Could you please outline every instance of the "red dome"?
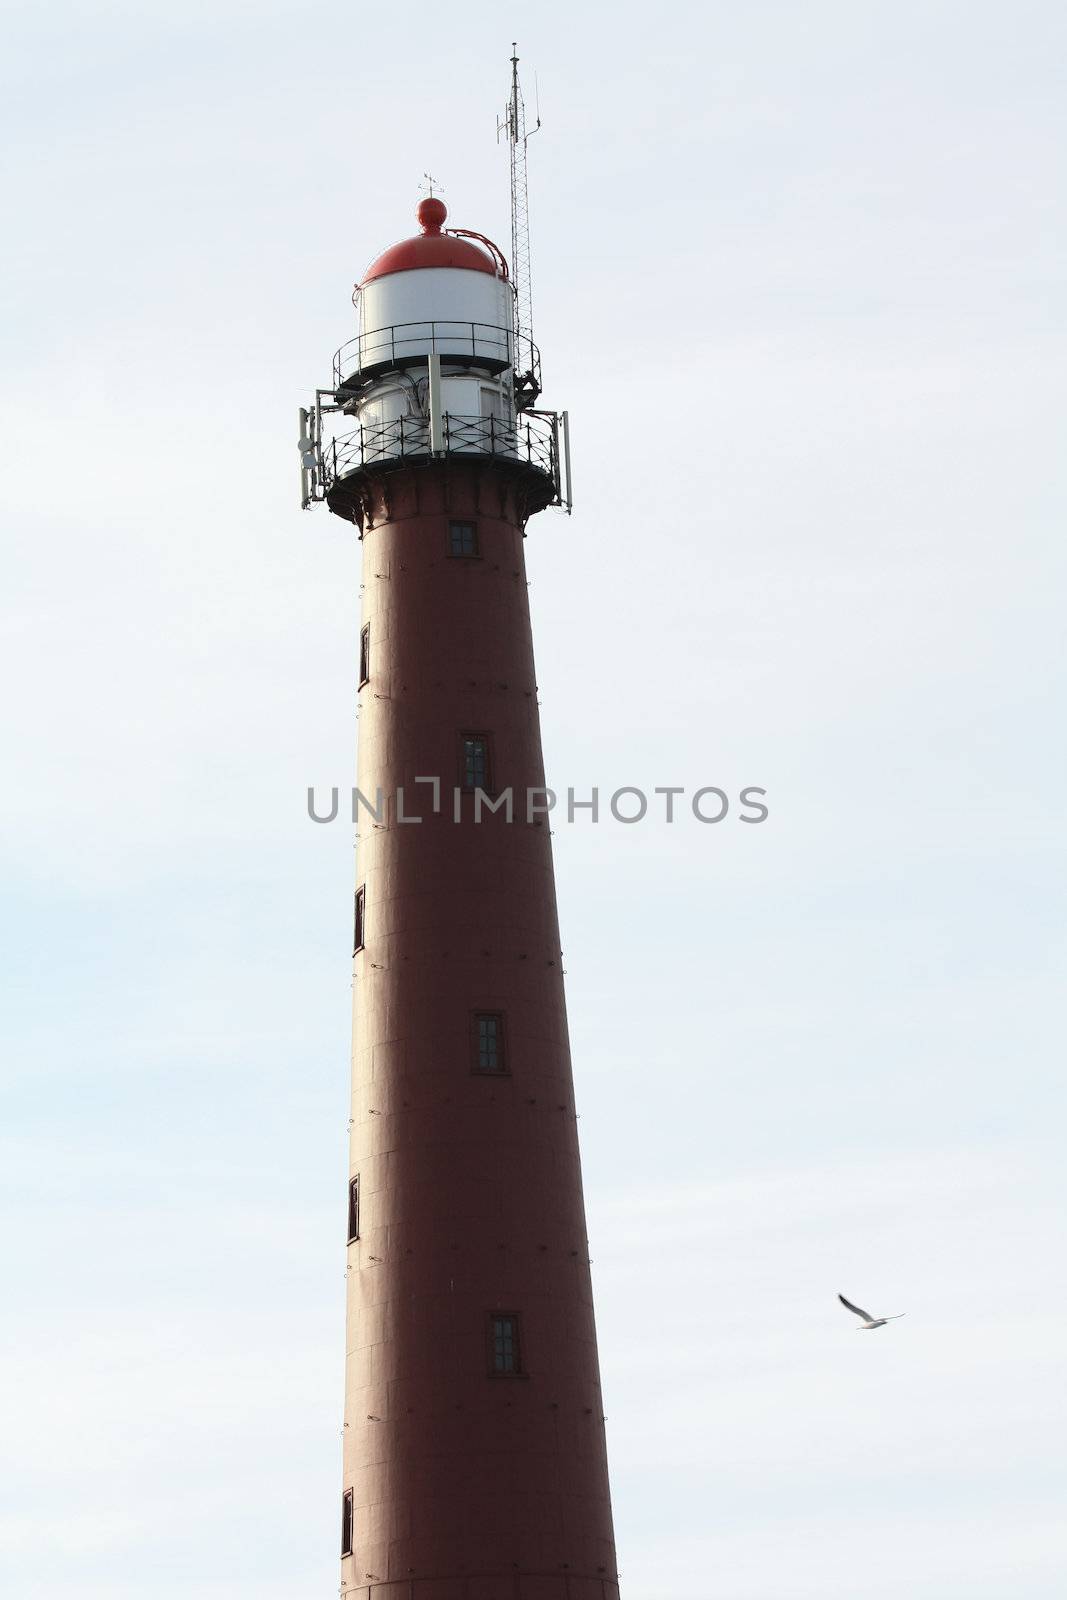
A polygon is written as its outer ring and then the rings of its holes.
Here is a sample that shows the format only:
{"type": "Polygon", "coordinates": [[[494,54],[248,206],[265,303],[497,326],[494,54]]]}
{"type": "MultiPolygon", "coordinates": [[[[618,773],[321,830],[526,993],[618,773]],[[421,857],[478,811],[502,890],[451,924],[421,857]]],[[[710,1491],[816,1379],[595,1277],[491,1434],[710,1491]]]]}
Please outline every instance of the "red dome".
{"type": "Polygon", "coordinates": [[[426,268],[459,268],[479,271],[496,276],[499,269],[492,256],[473,241],[441,232],[448,210],[436,196],[422,201],[417,209],[417,217],[423,230],[421,235],[394,244],[381,254],[366,271],[361,281],[361,286],[374,279],[397,272],[426,268]]]}

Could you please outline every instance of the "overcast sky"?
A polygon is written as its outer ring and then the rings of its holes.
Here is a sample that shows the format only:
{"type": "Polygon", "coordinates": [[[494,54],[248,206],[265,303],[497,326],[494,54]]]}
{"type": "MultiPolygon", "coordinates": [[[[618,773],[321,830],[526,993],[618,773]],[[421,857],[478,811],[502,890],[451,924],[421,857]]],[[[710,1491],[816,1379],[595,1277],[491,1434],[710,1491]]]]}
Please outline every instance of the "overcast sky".
{"type": "Polygon", "coordinates": [[[549,403],[572,411],[576,508],[535,518],[527,544],[548,777],[557,786],[765,786],[767,823],[557,824],[555,844],[624,1600],[1051,1600],[1064,1578],[1063,908],[1063,68],[1067,13],[1056,3],[865,3],[465,6],[58,0],[10,7],[4,26],[4,570],[4,1056],[0,1588],[18,1600],[309,1600],[338,1588],[352,830],[307,821],[304,790],[352,781],[361,547],[339,518],[299,511],[295,415],[354,329],[350,286],[377,251],[409,232],[424,170],[438,178],[455,224],[508,238],[506,151],[493,142],[514,32],[545,123],[530,148],[535,320],[549,403]],[[906,1319],[858,1338],[836,1292],[906,1319]]]}

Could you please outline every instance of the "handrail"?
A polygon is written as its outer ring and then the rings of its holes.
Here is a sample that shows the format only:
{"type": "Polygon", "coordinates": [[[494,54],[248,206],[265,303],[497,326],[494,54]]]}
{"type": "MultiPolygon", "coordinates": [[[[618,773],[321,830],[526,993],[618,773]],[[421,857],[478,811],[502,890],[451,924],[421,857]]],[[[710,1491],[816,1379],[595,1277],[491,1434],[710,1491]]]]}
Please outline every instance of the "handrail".
{"type": "Polygon", "coordinates": [[[533,341],[524,335],[518,337],[510,326],[455,319],[424,319],[361,332],[338,349],[333,356],[333,373],[335,389],[352,382],[370,369],[404,365],[433,353],[478,361],[498,362],[515,370],[517,382],[524,392],[536,397],[541,387],[540,353],[533,341]]]}
{"type": "MultiPolygon", "coordinates": [[[[582,1572],[555,1569],[551,1571],[527,1570],[521,1573],[513,1568],[507,1573],[477,1570],[464,1573],[448,1580],[450,1593],[460,1592],[467,1597],[472,1583],[477,1585],[479,1594],[484,1594],[486,1580],[493,1580],[499,1594],[516,1600],[525,1588],[524,1579],[552,1580],[553,1591],[558,1593],[561,1582],[564,1600],[574,1593],[572,1583],[580,1584],[582,1595],[588,1600],[595,1584],[599,1586],[599,1600],[619,1600],[619,1579],[617,1573],[599,1572],[595,1575],[582,1572]]],[[[438,1592],[443,1581],[431,1572],[420,1576],[386,1579],[370,1574],[365,1574],[365,1581],[348,1582],[343,1579],[339,1590],[340,1600],[375,1600],[376,1595],[384,1596],[387,1590],[392,1600],[416,1600],[428,1585],[438,1592]]]]}
{"type": "MultiPolygon", "coordinates": [[[[557,430],[548,416],[518,414],[515,420],[445,413],[443,417],[444,452],[445,456],[488,456],[521,464],[549,478],[559,494],[560,481],[557,430]]],[[[431,458],[429,417],[411,414],[376,424],[361,424],[350,433],[333,439],[323,458],[323,488],[328,492],[340,479],[371,466],[402,460],[426,460],[431,458]]]]}
{"type": "Polygon", "coordinates": [[[501,249],[489,238],[484,234],[471,230],[455,228],[449,228],[444,230],[446,234],[454,237],[474,239],[482,244],[491,252],[497,265],[500,277],[507,282],[510,278],[510,272],[508,262],[501,249]]]}

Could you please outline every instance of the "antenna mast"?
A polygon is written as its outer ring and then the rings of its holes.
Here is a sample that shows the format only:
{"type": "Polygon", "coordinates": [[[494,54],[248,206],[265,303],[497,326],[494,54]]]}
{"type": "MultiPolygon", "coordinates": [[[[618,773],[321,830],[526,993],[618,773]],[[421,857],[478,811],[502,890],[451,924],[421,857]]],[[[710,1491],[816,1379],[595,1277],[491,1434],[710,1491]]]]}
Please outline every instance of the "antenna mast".
{"type": "MultiPolygon", "coordinates": [[[[511,210],[511,273],[515,291],[517,344],[516,377],[521,405],[534,403],[539,387],[536,382],[533,347],[532,298],[527,161],[527,122],[518,71],[517,43],[513,43],[511,92],[505,117],[498,125],[498,134],[505,131],[509,142],[511,210]]],[[[533,132],[541,127],[539,114],[533,132]]]]}

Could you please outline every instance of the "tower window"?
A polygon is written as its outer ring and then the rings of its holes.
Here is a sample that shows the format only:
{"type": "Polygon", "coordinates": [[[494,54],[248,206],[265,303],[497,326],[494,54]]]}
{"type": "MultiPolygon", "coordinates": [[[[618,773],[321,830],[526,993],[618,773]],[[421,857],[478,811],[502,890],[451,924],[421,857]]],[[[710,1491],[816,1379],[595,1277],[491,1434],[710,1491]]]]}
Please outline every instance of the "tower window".
{"type": "Polygon", "coordinates": [[[473,1013],[472,1021],[473,1071],[489,1074],[503,1074],[507,1072],[504,1033],[504,1019],[502,1013],[473,1013]]]}
{"type": "Polygon", "coordinates": [[[366,683],[370,676],[370,625],[368,624],[361,629],[360,640],[359,678],[360,685],[366,683]]]}
{"type": "Polygon", "coordinates": [[[470,521],[450,521],[448,527],[449,539],[448,550],[451,557],[468,558],[477,557],[479,553],[478,548],[475,522],[470,521]]]}
{"type": "Polygon", "coordinates": [[[518,1318],[516,1314],[492,1313],[489,1320],[490,1348],[490,1369],[492,1374],[498,1376],[519,1376],[522,1371],[520,1353],[518,1318]]]}
{"type": "Polygon", "coordinates": [[[343,1493],[342,1512],[341,1543],[341,1558],[351,1556],[353,1552],[354,1518],[354,1492],[351,1488],[343,1493]]]}
{"type": "Polygon", "coordinates": [[[464,734],[463,739],[463,787],[469,790],[480,789],[487,794],[492,794],[489,742],[488,736],[483,734],[464,734]]]}
{"type": "Polygon", "coordinates": [[[348,1194],[348,1214],[347,1237],[349,1244],[359,1239],[359,1230],[360,1214],[359,1175],[350,1178],[348,1194]]]}
{"type": "Polygon", "coordinates": [[[354,953],[364,948],[365,940],[365,887],[361,886],[356,892],[355,901],[354,932],[354,953]]]}

